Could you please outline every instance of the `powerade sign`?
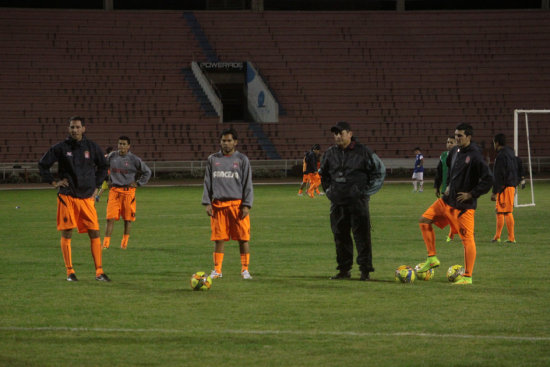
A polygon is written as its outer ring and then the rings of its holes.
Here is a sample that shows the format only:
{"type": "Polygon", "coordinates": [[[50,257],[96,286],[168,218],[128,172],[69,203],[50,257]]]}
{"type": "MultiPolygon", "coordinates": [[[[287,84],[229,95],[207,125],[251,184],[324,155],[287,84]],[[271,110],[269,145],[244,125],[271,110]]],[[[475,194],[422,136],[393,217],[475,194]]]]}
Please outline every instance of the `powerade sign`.
{"type": "Polygon", "coordinates": [[[198,64],[202,70],[209,71],[222,71],[226,72],[227,71],[231,72],[235,71],[243,71],[245,66],[244,62],[202,62],[198,64]]]}

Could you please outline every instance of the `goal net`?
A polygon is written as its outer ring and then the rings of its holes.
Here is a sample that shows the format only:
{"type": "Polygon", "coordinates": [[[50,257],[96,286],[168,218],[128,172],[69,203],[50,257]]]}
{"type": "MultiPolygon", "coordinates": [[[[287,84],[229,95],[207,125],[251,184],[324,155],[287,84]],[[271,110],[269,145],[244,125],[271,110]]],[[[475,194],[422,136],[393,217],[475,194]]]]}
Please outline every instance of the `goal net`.
{"type": "Polygon", "coordinates": [[[533,164],[530,133],[529,132],[529,121],[530,115],[534,120],[538,120],[533,115],[548,114],[550,115],[550,110],[526,110],[516,109],[514,112],[514,148],[516,155],[522,158],[525,177],[528,185],[527,188],[530,190],[516,190],[516,194],[514,204],[517,207],[535,206],[533,179],[533,164]]]}

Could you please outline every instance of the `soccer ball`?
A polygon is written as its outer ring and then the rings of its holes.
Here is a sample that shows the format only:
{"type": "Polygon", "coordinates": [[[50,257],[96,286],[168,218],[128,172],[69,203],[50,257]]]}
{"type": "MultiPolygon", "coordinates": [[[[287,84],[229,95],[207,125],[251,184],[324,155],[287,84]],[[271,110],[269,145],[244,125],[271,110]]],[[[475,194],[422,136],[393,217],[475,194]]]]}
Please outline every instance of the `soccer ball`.
{"type": "Polygon", "coordinates": [[[205,291],[210,289],[212,284],[212,279],[204,272],[200,271],[193,274],[190,280],[190,283],[192,290],[199,291],[205,291]]]}
{"type": "Polygon", "coordinates": [[[425,263],[420,263],[415,266],[416,277],[421,280],[426,280],[426,281],[431,279],[434,277],[435,271],[433,268],[425,272],[418,272],[418,271],[424,264],[425,263]]]}
{"type": "Polygon", "coordinates": [[[396,269],[395,274],[395,280],[396,282],[407,283],[413,283],[416,277],[416,275],[415,271],[412,267],[405,265],[401,265],[396,269]]]}
{"type": "Polygon", "coordinates": [[[465,270],[463,266],[461,265],[454,265],[450,267],[449,268],[447,272],[447,279],[451,282],[455,282],[459,280],[463,277],[465,270]]]}

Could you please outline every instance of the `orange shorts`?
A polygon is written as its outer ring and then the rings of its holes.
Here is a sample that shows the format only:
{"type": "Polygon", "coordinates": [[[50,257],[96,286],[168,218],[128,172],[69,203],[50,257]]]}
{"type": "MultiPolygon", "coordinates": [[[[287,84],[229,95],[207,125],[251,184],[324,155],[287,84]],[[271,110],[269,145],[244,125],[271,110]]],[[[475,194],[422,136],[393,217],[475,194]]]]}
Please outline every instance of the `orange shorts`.
{"type": "Polygon", "coordinates": [[[113,219],[118,221],[122,217],[126,221],[135,221],[136,205],[135,193],[136,189],[134,188],[130,188],[112,187],[109,192],[106,219],[113,219]]]}
{"type": "Polygon", "coordinates": [[[231,239],[239,241],[250,241],[250,214],[243,219],[241,219],[241,200],[219,201],[215,200],[212,204],[213,214],[211,218],[211,241],[227,241],[231,239]]]}
{"type": "Polygon", "coordinates": [[[440,228],[444,228],[445,226],[450,225],[452,231],[459,234],[462,239],[474,238],[474,222],[475,209],[469,209],[463,212],[446,204],[442,199],[438,199],[424,212],[422,216],[433,221],[433,223],[440,228]]]}
{"type": "Polygon", "coordinates": [[[57,209],[57,230],[61,231],[70,229],[77,228],[79,233],[86,233],[90,230],[99,230],[99,224],[97,214],[95,207],[95,201],[93,197],[84,199],[60,194],[58,194],[57,209]]]}
{"type": "Polygon", "coordinates": [[[498,193],[496,199],[496,213],[511,213],[513,212],[515,192],[515,187],[506,187],[502,193],[498,193]]]}

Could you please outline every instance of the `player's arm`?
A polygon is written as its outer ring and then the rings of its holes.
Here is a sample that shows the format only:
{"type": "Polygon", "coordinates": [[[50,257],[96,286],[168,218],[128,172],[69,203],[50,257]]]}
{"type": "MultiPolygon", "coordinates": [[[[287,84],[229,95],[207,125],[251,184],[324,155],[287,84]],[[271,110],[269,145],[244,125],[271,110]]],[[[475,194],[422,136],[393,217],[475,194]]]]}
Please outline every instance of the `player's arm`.
{"type": "Polygon", "coordinates": [[[136,183],[136,186],[142,186],[147,184],[151,177],[152,173],[151,169],[139,158],[137,157],[137,169],[140,173],[140,176],[136,183]]]}
{"type": "Polygon", "coordinates": [[[206,214],[211,217],[213,214],[211,202],[212,192],[212,164],[210,156],[208,162],[206,166],[205,173],[203,188],[203,192],[202,203],[205,207],[206,214]]]}

